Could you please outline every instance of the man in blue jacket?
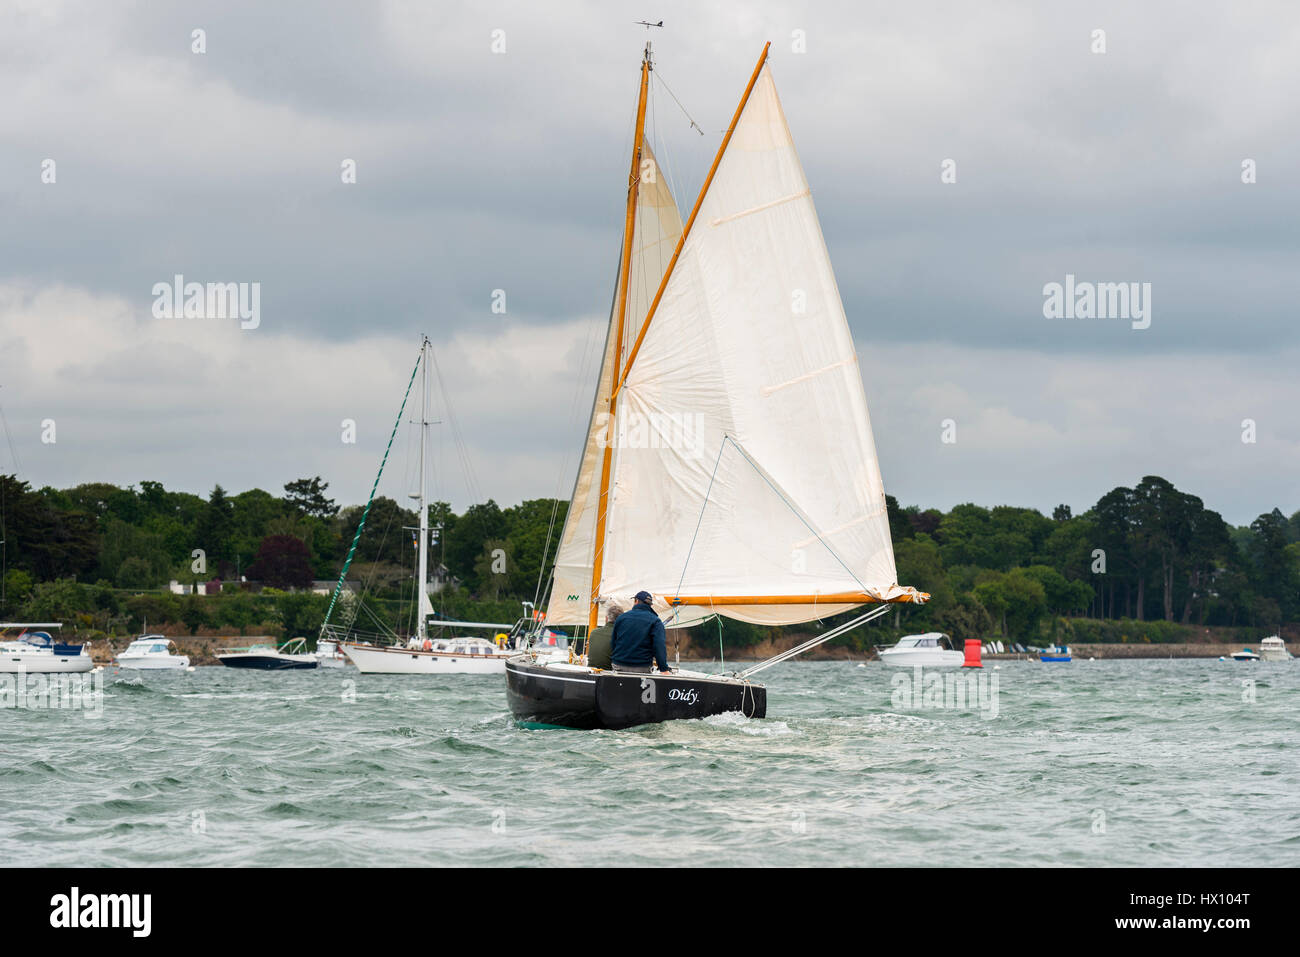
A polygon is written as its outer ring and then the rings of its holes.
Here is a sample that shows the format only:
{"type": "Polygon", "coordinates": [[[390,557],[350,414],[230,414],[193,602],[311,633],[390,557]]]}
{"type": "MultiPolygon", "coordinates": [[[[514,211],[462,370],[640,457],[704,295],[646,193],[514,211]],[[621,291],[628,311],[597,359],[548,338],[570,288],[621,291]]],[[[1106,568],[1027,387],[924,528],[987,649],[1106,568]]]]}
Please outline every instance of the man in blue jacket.
{"type": "Polygon", "coordinates": [[[666,632],[662,622],[652,608],[652,596],[646,591],[637,592],[632,608],[618,617],[614,625],[611,650],[612,668],[616,671],[651,674],[650,664],[654,662],[662,674],[670,674],[666,656],[666,632]]]}

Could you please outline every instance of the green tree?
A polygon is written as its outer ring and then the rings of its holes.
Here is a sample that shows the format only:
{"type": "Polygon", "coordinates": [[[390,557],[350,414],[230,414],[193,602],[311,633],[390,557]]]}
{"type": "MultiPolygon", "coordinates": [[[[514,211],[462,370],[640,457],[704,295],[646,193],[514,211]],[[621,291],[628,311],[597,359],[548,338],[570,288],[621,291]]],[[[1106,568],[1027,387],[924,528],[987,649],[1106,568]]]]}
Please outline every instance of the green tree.
{"type": "Polygon", "coordinates": [[[1290,619],[1300,607],[1300,576],[1298,576],[1295,550],[1288,548],[1288,522],[1277,508],[1257,517],[1250,527],[1252,534],[1247,555],[1251,570],[1250,578],[1253,586],[1262,597],[1272,600],[1277,606],[1278,612],[1276,617],[1290,619]]]}
{"type": "Polygon", "coordinates": [[[231,546],[234,529],[234,507],[226,495],[225,491],[220,485],[216,485],[211,493],[196,530],[198,540],[195,547],[203,549],[206,554],[207,564],[214,570],[218,561],[232,557],[231,546]]]}
{"type": "Polygon", "coordinates": [[[544,568],[548,570],[555,558],[569,503],[550,499],[533,499],[503,511],[510,556],[510,574],[507,586],[508,593],[518,597],[532,597],[544,568]]]}
{"type": "Polygon", "coordinates": [[[479,584],[478,595],[494,601],[499,600],[503,592],[509,592],[512,575],[510,571],[514,568],[513,545],[509,539],[496,539],[485,542],[482,554],[477,559],[474,567],[475,577],[479,584]]]}
{"type": "Polygon", "coordinates": [[[338,507],[334,501],[326,497],[325,493],[328,488],[328,483],[322,481],[320,475],[310,479],[304,478],[288,483],[284,486],[286,504],[293,510],[301,514],[324,519],[330,518],[337,513],[338,507]]]}
{"type": "Polygon", "coordinates": [[[262,540],[258,550],[256,561],[249,569],[250,576],[278,589],[309,587],[313,581],[310,554],[305,543],[300,539],[291,535],[271,535],[262,540]]]}
{"type": "Polygon", "coordinates": [[[200,628],[208,624],[209,618],[204,598],[196,595],[187,595],[181,603],[180,619],[189,630],[189,634],[195,635],[200,628]]]}
{"type": "Polygon", "coordinates": [[[908,513],[902,509],[894,496],[886,494],[886,501],[887,512],[892,541],[896,545],[900,542],[915,535],[915,530],[909,520],[908,513]]]}
{"type": "Polygon", "coordinates": [[[289,594],[274,594],[276,616],[284,631],[284,637],[314,636],[321,627],[328,604],[328,597],[306,592],[289,594]]]}
{"type": "Polygon", "coordinates": [[[470,506],[463,516],[459,517],[447,535],[446,549],[446,562],[452,573],[458,575],[472,592],[477,593],[480,586],[476,570],[476,564],[487,542],[506,538],[506,521],[500,509],[492,499],[485,503],[470,506]]]}
{"type": "Polygon", "coordinates": [[[975,595],[969,592],[961,595],[953,604],[936,615],[935,623],[945,633],[959,642],[969,638],[983,638],[991,634],[995,626],[992,616],[975,595]]]}
{"type": "Polygon", "coordinates": [[[23,617],[31,621],[64,622],[73,621],[78,614],[93,606],[93,601],[86,586],[79,584],[71,579],[58,579],[50,582],[41,582],[34,585],[30,595],[22,607],[23,617]]]}
{"type": "Polygon", "coordinates": [[[128,618],[128,626],[131,631],[140,633],[147,625],[156,628],[181,621],[181,604],[177,596],[171,594],[157,595],[146,594],[130,597],[125,602],[125,608],[128,618]]]}
{"type": "Polygon", "coordinates": [[[143,558],[132,556],[125,559],[118,567],[115,582],[118,588],[144,588],[156,584],[157,580],[154,576],[149,563],[143,558]]]}

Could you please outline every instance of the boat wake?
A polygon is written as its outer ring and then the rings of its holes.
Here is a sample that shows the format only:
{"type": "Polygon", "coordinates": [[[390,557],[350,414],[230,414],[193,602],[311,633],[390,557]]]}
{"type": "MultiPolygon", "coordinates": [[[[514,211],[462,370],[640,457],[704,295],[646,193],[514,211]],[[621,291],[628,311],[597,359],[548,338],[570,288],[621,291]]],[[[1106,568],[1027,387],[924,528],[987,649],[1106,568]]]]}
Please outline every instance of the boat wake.
{"type": "Polygon", "coordinates": [[[750,718],[739,712],[726,712],[700,719],[700,723],[715,728],[737,731],[744,734],[761,737],[775,737],[799,734],[785,722],[750,718]]]}

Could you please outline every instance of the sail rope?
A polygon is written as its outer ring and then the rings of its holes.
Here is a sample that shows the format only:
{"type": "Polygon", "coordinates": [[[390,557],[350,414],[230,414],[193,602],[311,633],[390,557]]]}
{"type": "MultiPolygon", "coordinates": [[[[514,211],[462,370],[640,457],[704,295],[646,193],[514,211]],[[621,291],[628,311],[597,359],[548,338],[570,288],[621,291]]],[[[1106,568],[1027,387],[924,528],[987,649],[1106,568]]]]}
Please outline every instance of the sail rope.
{"type": "Polygon", "coordinates": [[[344,585],[346,576],[355,553],[370,510],[395,437],[402,421],[406,404],[417,372],[424,355],[424,350],[422,344],[420,357],[414,365],[400,408],[386,447],[366,505],[347,555],[319,633],[324,633],[344,585]]]}
{"type": "Polygon", "coordinates": [[[701,508],[688,550],[683,564],[683,568],[674,597],[680,596],[686,572],[702,522],[704,511],[707,506],[716,477],[722,455],[729,437],[724,434],[724,440],[720,447],[701,508]]]}
{"type": "Polygon", "coordinates": [[[722,454],[728,443],[732,445],[786,506],[858,585],[864,592],[868,591],[866,586],[828,543],[821,534],[788,498],[785,494],[764,471],[729,434],[724,434],[723,439],[697,520],[697,524],[688,549],[675,597],[680,596],[686,572],[698,535],[720,464],[722,454]]]}
{"type": "Polygon", "coordinates": [[[770,667],[792,658],[845,633],[859,625],[864,624],[887,613],[890,609],[889,604],[882,604],[848,622],[834,628],[822,635],[813,638],[776,655],[736,675],[737,678],[744,679],[770,667]]]}
{"type": "Polygon", "coordinates": [[[656,69],[653,74],[654,77],[663,87],[676,104],[690,124],[690,128],[694,128],[703,137],[705,132],[691,116],[663,79],[661,71],[656,69]]]}

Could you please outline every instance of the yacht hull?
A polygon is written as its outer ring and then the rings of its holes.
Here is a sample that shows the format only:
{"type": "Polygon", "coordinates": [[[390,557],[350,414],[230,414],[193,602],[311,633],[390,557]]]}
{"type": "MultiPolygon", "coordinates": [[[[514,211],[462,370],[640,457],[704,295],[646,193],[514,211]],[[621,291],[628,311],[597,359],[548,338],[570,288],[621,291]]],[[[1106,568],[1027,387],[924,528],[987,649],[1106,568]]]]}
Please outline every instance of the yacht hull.
{"type": "Polygon", "coordinates": [[[153,656],[127,657],[119,657],[116,662],[118,668],[128,670],[183,670],[189,666],[190,660],[187,656],[151,655],[153,656]]]}
{"type": "Polygon", "coordinates": [[[510,709],[517,721],[584,729],[618,729],[671,720],[696,719],[728,712],[739,712],[748,717],[763,718],[766,714],[766,689],[762,686],[732,679],[698,675],[625,674],[574,667],[558,667],[531,663],[526,656],[514,657],[506,664],[507,696],[510,709]]]}
{"type": "Polygon", "coordinates": [[[963,665],[965,657],[963,652],[943,649],[918,648],[916,649],[884,650],[878,653],[880,661],[886,665],[897,667],[914,667],[918,666],[935,668],[948,667],[959,667],[963,665]]]}
{"type": "Polygon", "coordinates": [[[236,655],[218,655],[221,664],[227,667],[260,670],[301,670],[318,668],[319,662],[313,656],[236,655]]]}
{"type": "Polygon", "coordinates": [[[344,651],[362,674],[444,675],[451,674],[474,675],[498,675],[504,673],[508,655],[476,655],[354,645],[343,645],[344,651]]]}
{"type": "Polygon", "coordinates": [[[75,655],[37,654],[11,654],[7,652],[0,654],[0,673],[17,673],[38,674],[61,673],[86,673],[92,671],[94,664],[90,655],[84,654],[75,655]]]}

